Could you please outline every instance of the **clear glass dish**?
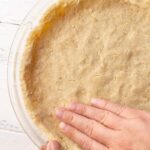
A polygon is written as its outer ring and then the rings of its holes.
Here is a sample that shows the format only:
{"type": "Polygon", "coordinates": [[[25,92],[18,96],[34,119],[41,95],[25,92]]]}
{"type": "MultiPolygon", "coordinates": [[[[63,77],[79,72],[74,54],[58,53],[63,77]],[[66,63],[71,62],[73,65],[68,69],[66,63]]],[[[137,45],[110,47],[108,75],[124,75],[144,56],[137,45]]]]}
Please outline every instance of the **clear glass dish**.
{"type": "Polygon", "coordinates": [[[29,35],[29,34],[37,25],[44,12],[52,5],[58,1],[56,0],[41,0],[36,3],[36,4],[30,11],[25,18],[21,24],[15,36],[11,49],[8,62],[8,86],[11,102],[13,108],[17,118],[25,132],[30,138],[38,147],[46,141],[47,141],[47,139],[39,130],[35,125],[28,114],[24,104],[24,99],[23,99],[21,90],[20,85],[20,81],[19,74],[20,64],[25,47],[26,41],[29,35]]]}

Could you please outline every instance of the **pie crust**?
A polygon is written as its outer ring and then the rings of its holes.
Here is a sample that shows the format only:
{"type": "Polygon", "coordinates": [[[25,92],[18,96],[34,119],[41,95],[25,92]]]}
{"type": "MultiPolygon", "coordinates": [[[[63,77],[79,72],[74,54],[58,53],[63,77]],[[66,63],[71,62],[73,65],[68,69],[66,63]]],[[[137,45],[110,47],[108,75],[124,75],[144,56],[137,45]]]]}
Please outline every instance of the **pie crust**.
{"type": "Polygon", "coordinates": [[[128,106],[145,110],[150,111],[150,13],[149,0],[133,0],[129,1],[121,0],[64,0],[59,2],[45,12],[38,26],[33,30],[28,38],[20,69],[21,81],[21,85],[26,107],[31,117],[36,124],[50,140],[55,139],[61,142],[64,149],[67,150],[79,150],[80,148],[70,140],[62,135],[58,126],[59,122],[55,116],[55,109],[59,107],[66,106],[72,101],[76,100],[85,103],[89,103],[91,98],[95,97],[110,100],[128,106]]]}

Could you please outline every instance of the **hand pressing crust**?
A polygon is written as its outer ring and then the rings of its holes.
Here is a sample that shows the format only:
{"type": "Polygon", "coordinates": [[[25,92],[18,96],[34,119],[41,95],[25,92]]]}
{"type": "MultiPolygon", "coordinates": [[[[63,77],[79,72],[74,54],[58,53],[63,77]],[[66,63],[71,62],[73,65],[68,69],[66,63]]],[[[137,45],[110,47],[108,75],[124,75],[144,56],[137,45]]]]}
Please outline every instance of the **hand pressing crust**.
{"type": "MultiPolygon", "coordinates": [[[[121,106],[104,100],[94,99],[91,101],[91,105],[87,105],[79,103],[72,103],[66,108],[61,108],[57,110],[56,115],[61,122],[60,124],[60,128],[63,134],[64,134],[77,144],[84,150],[150,150],[150,113],[139,110],[121,106]]],[[[61,150],[60,144],[56,141],[51,141],[47,144],[42,146],[40,150],[61,150]]]]}
{"type": "MultiPolygon", "coordinates": [[[[69,107],[65,108],[61,108],[57,110],[56,114],[57,118],[61,121],[60,128],[64,135],[68,137],[73,141],[79,145],[83,150],[150,150],[150,113],[139,110],[121,106],[104,100],[94,99],[91,101],[91,105],[87,105],[79,103],[72,103],[69,107]]],[[[47,149],[50,150],[60,150],[58,149],[47,149]]]]}

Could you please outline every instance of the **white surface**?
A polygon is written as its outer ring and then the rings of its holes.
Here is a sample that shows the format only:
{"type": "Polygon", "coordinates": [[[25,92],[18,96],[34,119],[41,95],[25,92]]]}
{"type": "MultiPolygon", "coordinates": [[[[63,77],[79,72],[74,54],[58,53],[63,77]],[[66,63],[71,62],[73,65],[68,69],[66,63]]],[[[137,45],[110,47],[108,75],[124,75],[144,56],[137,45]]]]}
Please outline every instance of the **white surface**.
{"type": "Polygon", "coordinates": [[[7,65],[8,57],[11,45],[15,34],[24,17],[38,0],[0,0],[0,149],[5,150],[37,150],[37,148],[30,140],[25,134],[19,124],[15,116],[10,103],[10,100],[7,87],[7,65]]]}
{"type": "Polygon", "coordinates": [[[29,141],[25,134],[13,132],[1,131],[0,134],[0,149],[3,150],[34,150],[38,149],[34,147],[30,140],[29,141]]]}

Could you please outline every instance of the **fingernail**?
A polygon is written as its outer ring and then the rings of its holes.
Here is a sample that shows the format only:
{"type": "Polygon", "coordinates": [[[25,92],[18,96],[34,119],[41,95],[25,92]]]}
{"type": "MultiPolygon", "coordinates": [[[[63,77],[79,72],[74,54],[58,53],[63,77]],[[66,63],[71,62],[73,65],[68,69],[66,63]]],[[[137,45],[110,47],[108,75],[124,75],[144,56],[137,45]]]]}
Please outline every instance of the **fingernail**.
{"type": "Polygon", "coordinates": [[[76,108],[76,104],[75,103],[71,103],[68,107],[68,109],[73,110],[77,109],[76,108]]]}
{"type": "Polygon", "coordinates": [[[60,128],[61,129],[65,131],[67,126],[64,122],[61,122],[59,126],[60,128]]]}
{"type": "Polygon", "coordinates": [[[101,99],[93,98],[91,101],[91,103],[97,105],[95,104],[99,104],[100,100],[101,99]]]}
{"type": "Polygon", "coordinates": [[[64,110],[60,109],[57,109],[56,112],[56,116],[60,118],[63,116],[64,110]]]}

